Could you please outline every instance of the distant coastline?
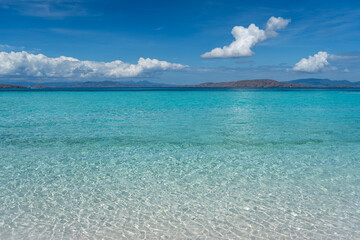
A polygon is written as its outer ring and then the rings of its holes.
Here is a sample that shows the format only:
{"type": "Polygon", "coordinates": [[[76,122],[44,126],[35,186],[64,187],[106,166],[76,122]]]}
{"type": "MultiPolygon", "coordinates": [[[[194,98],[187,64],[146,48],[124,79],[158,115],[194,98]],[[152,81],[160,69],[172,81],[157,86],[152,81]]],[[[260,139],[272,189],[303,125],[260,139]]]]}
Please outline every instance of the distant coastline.
{"type": "Polygon", "coordinates": [[[16,82],[16,84],[10,84],[8,83],[0,84],[0,88],[11,89],[23,88],[32,89],[50,89],[59,88],[63,89],[92,88],[360,88],[360,82],[352,82],[345,80],[313,79],[300,79],[284,82],[282,82],[270,79],[257,79],[253,80],[243,80],[227,82],[209,82],[191,85],[175,85],[156,83],[145,81],[133,82],[135,81],[121,82],[114,81],[86,82],[56,82],[44,83],[20,82],[16,82]]]}
{"type": "Polygon", "coordinates": [[[243,80],[231,82],[205,83],[200,84],[196,85],[187,85],[183,87],[205,87],[214,88],[212,87],[221,88],[273,88],[305,88],[312,87],[306,85],[294,83],[289,83],[279,82],[274,80],[268,79],[259,79],[255,80],[243,80]]]}
{"type": "Polygon", "coordinates": [[[26,88],[28,87],[18,85],[4,84],[0,84],[0,88],[26,88]]]}

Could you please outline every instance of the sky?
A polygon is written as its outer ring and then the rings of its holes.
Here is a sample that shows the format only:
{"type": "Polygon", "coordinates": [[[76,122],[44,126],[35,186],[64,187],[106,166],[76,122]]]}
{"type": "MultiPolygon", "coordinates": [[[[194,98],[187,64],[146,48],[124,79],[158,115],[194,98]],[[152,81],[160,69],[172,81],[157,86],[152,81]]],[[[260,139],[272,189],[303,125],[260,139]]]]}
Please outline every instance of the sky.
{"type": "Polygon", "coordinates": [[[285,81],[303,78],[325,78],[336,80],[360,81],[360,1],[316,1],[257,1],[171,0],[146,1],[132,0],[0,0],[0,81],[33,81],[37,82],[92,81],[110,80],[115,81],[148,81],[173,84],[188,84],[255,79],[270,79],[285,81]]]}

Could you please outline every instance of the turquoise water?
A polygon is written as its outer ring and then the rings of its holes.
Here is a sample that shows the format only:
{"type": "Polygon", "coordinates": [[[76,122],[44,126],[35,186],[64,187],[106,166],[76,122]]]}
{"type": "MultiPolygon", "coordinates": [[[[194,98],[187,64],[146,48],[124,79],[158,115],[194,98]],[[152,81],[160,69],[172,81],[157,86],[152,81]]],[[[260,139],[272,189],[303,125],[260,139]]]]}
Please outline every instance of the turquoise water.
{"type": "Polygon", "coordinates": [[[333,91],[107,91],[79,92],[52,91],[0,92],[0,239],[237,239],[360,239],[360,91],[333,91]]]}

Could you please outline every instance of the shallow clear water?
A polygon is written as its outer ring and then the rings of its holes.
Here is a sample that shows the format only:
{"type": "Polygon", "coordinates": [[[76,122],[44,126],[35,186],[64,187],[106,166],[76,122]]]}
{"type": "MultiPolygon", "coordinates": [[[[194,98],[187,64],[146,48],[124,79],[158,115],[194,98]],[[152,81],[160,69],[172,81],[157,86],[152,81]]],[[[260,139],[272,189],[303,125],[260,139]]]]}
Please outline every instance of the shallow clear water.
{"type": "Polygon", "coordinates": [[[159,239],[329,239],[360,239],[360,92],[339,91],[158,91],[30,92],[0,92],[0,239],[159,239]]]}

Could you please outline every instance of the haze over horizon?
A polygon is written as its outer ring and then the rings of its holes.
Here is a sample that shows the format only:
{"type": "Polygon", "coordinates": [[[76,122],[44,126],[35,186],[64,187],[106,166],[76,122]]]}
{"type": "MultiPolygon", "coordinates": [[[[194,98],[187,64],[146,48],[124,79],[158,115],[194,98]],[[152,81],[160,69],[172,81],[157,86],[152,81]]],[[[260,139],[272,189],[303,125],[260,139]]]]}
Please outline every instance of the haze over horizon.
{"type": "Polygon", "coordinates": [[[205,82],[217,82],[264,78],[285,81],[303,78],[325,78],[335,80],[360,81],[360,51],[358,41],[360,34],[360,3],[352,1],[305,1],[299,2],[269,1],[170,1],[139,1],[33,0],[28,1],[16,0],[0,0],[0,81],[34,81],[43,82],[86,81],[147,81],[171,84],[195,84],[205,82]]]}

